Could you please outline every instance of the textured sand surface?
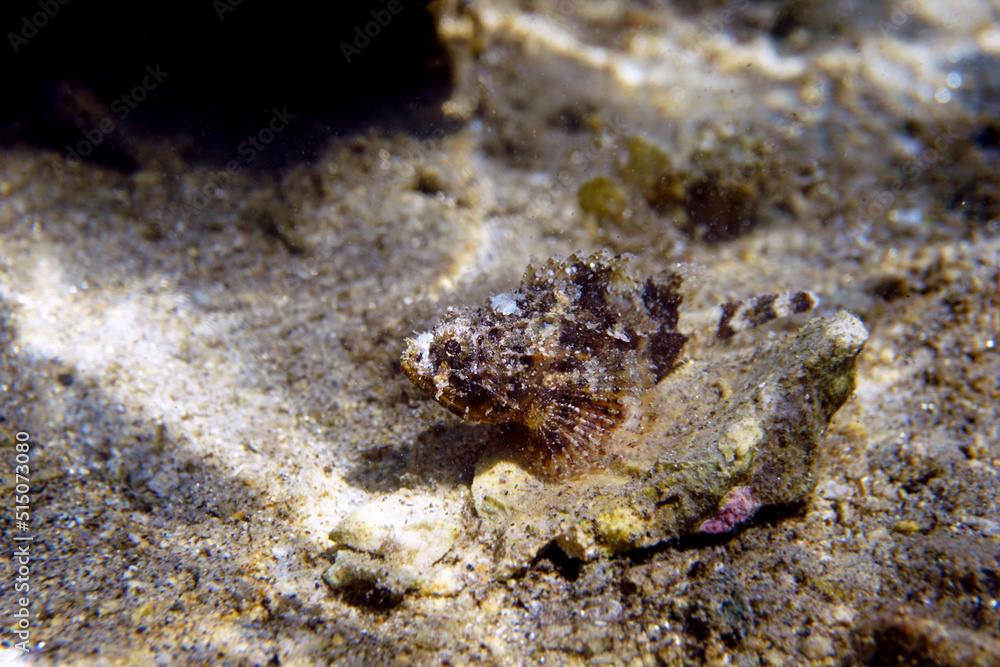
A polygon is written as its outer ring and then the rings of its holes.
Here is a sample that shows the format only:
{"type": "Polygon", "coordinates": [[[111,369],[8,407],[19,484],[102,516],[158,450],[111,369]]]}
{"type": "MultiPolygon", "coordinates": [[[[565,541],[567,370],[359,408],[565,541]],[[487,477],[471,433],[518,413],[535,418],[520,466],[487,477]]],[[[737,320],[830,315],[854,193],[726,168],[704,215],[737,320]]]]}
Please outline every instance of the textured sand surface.
{"type": "MultiPolygon", "coordinates": [[[[3,535],[31,534],[30,645],[39,664],[857,664],[1000,665],[1000,413],[1000,20],[995,2],[751,2],[726,3],[492,2],[434,5],[437,28],[455,68],[455,91],[443,110],[456,121],[442,136],[368,135],[329,139],[317,161],[260,181],[245,172],[202,198],[214,170],[166,156],[128,174],[86,162],[67,171],[63,154],[16,146],[0,150],[0,431],[3,437],[3,535]],[[461,422],[415,388],[398,370],[405,337],[427,329],[447,307],[474,304],[514,286],[529,257],[599,249],[634,253],[653,268],[689,262],[697,307],[767,292],[807,289],[821,297],[820,316],[850,310],[871,333],[857,368],[857,388],[821,439],[815,494],[801,506],[761,513],[734,535],[688,539],[583,564],[549,548],[523,576],[497,583],[483,541],[458,538],[441,559],[449,573],[424,595],[373,584],[333,593],[321,576],[339,556],[328,532],[359,508],[400,517],[449,516],[428,532],[477,527],[470,489],[478,453],[491,443],[491,429],[461,422]],[[25,534],[14,521],[15,434],[29,434],[31,522],[25,534]],[[629,171],[629,137],[639,137],[670,156],[653,183],[629,171]],[[621,189],[604,213],[582,211],[577,192],[598,175],[621,189]]],[[[15,661],[16,560],[3,558],[2,660],[15,661]]],[[[370,550],[411,548],[415,564],[440,551],[422,532],[395,529],[370,550]]],[[[785,336],[791,324],[738,335],[732,346],[748,346],[785,336]]]]}

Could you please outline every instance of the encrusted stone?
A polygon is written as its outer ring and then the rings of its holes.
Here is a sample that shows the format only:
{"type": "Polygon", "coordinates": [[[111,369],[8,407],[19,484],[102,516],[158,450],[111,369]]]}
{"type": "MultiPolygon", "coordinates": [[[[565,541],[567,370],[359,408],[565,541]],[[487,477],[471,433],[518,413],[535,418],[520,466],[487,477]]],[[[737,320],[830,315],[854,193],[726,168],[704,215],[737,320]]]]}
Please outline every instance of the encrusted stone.
{"type": "Polygon", "coordinates": [[[508,576],[527,566],[542,547],[554,540],[569,556],[587,559],[649,546],[687,533],[726,533],[762,505],[790,505],[805,501],[815,486],[816,447],[831,417],[853,392],[855,361],[869,335],[859,320],[843,311],[831,317],[813,320],[787,339],[759,350],[737,352],[717,361],[688,363],[644,397],[639,418],[616,434],[615,449],[626,454],[607,467],[564,480],[546,480],[530,474],[530,466],[498,441],[479,460],[472,489],[476,510],[495,537],[497,576],[508,576]],[[727,384],[733,391],[719,390],[727,384]]]}

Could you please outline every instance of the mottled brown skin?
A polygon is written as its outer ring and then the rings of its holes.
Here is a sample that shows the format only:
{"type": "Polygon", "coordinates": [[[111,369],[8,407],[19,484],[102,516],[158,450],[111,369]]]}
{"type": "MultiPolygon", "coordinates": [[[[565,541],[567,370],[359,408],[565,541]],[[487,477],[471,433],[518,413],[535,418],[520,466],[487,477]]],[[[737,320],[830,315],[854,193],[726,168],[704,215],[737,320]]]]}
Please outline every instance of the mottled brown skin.
{"type": "MultiPolygon", "coordinates": [[[[608,456],[607,445],[614,430],[628,419],[640,396],[675,368],[688,336],[676,330],[682,301],[680,274],[667,271],[653,278],[640,279],[631,255],[613,256],[604,250],[588,257],[554,258],[542,264],[529,266],[517,291],[494,297],[478,308],[462,310],[415,339],[410,339],[402,358],[402,370],[414,382],[455,414],[476,422],[507,425],[521,435],[522,447],[538,473],[559,477],[599,464],[608,456]]],[[[724,305],[717,336],[726,337],[739,330],[777,317],[772,309],[775,299],[791,297],[775,295],[724,305]]],[[[808,300],[810,309],[816,302],[809,293],[800,292],[795,296],[808,300]]]]}

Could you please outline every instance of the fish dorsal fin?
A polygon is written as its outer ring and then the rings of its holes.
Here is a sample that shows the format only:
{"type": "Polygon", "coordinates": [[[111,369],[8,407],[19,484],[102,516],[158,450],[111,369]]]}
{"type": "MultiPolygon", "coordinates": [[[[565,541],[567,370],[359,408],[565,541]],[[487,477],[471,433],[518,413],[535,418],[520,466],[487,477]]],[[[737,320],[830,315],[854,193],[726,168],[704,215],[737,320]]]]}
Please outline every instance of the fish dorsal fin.
{"type": "Polygon", "coordinates": [[[655,279],[647,279],[643,289],[642,299],[649,316],[658,323],[658,329],[649,338],[647,345],[649,361],[655,382],[659,382],[674,368],[687,340],[687,336],[677,331],[680,307],[683,300],[681,289],[683,278],[679,273],[669,271],[661,274],[655,279]]]}

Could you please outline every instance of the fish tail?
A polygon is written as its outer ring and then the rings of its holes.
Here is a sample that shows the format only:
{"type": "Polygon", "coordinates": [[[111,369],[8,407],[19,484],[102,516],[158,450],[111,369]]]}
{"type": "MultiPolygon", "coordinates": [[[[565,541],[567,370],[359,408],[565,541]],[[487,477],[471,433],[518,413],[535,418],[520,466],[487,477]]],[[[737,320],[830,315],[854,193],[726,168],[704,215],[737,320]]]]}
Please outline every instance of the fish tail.
{"type": "Polygon", "coordinates": [[[759,296],[737,301],[728,302],[719,306],[720,313],[716,335],[720,339],[726,339],[741,331],[758,326],[779,318],[812,310],[818,305],[819,299],[810,291],[799,291],[759,296]]]}

